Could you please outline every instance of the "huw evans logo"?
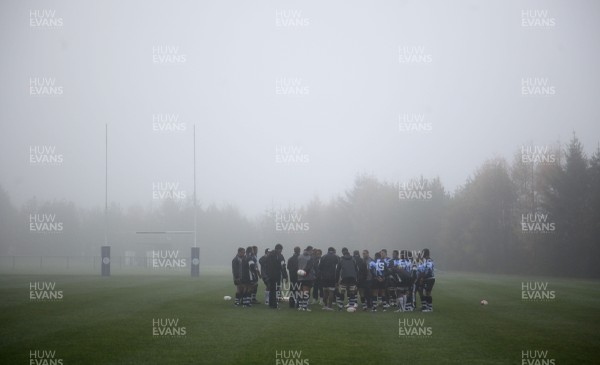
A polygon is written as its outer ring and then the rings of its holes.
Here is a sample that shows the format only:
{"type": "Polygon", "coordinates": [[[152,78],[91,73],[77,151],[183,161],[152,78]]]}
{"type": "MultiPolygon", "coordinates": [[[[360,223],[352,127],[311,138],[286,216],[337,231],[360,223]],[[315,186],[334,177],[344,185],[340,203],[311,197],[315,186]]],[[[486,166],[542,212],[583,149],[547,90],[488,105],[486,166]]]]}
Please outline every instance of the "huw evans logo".
{"type": "Polygon", "coordinates": [[[408,257],[412,258],[416,258],[415,259],[419,257],[419,258],[423,256],[423,250],[406,250],[408,257]]]}
{"type": "Polygon", "coordinates": [[[30,301],[37,301],[35,302],[44,301],[62,301],[63,297],[63,290],[56,290],[56,282],[29,282],[29,288],[30,290],[29,295],[30,301]]]}
{"type": "Polygon", "coordinates": [[[29,77],[29,92],[30,96],[60,96],[64,94],[63,86],[57,84],[56,78],[52,77],[29,77]]]}
{"type": "Polygon", "coordinates": [[[294,165],[304,165],[310,163],[310,156],[304,152],[302,147],[293,145],[275,145],[275,161],[277,164],[294,165]]]}
{"type": "Polygon", "coordinates": [[[179,250],[160,250],[151,252],[152,262],[152,268],[185,268],[187,264],[186,259],[179,257],[179,250]]]}
{"type": "Polygon", "coordinates": [[[179,182],[153,182],[152,187],[152,199],[155,200],[171,199],[172,200],[181,200],[186,198],[186,191],[179,188],[179,182]]]}
{"type": "Polygon", "coordinates": [[[298,301],[302,299],[310,299],[310,293],[301,291],[301,283],[299,282],[295,283],[289,282],[284,281],[283,285],[278,283],[276,285],[276,298],[283,298],[294,299],[298,301]]]}
{"type": "Polygon", "coordinates": [[[310,91],[309,86],[305,83],[303,79],[298,77],[282,77],[276,79],[275,84],[275,94],[277,95],[292,96],[296,95],[301,96],[309,95],[310,91]]]}
{"type": "Polygon", "coordinates": [[[556,365],[555,359],[551,358],[548,358],[548,351],[534,350],[522,350],[521,355],[521,365],[556,365]]]}
{"type": "Polygon", "coordinates": [[[547,146],[533,146],[529,145],[527,146],[521,146],[521,161],[526,164],[532,163],[533,164],[547,164],[545,165],[556,164],[557,160],[556,154],[547,146]]]}
{"type": "Polygon", "coordinates": [[[399,115],[399,132],[425,132],[427,133],[432,131],[432,123],[427,121],[424,114],[406,113],[399,115]]]}
{"type": "Polygon", "coordinates": [[[187,127],[186,123],[181,121],[179,114],[152,114],[152,130],[156,132],[171,132],[186,131],[187,127]]]}
{"type": "Polygon", "coordinates": [[[302,214],[294,212],[275,212],[275,230],[277,231],[296,232],[309,231],[310,228],[309,223],[304,221],[302,214]]]}
{"type": "Polygon", "coordinates": [[[399,46],[399,63],[403,64],[410,63],[431,63],[433,59],[431,54],[426,51],[423,45],[417,46],[399,46]]]}
{"type": "Polygon", "coordinates": [[[63,359],[56,358],[56,351],[44,350],[29,350],[29,360],[30,358],[29,365],[63,365],[63,359]]]}
{"type": "Polygon", "coordinates": [[[154,338],[161,337],[183,337],[187,335],[186,327],[179,325],[179,318],[160,318],[156,319],[152,318],[152,333],[154,338]]]}
{"type": "Polygon", "coordinates": [[[407,318],[400,318],[399,321],[399,337],[428,337],[433,335],[432,327],[425,326],[425,319],[407,318]]]}
{"type": "Polygon", "coordinates": [[[154,64],[165,64],[186,63],[187,59],[186,55],[181,53],[179,46],[169,45],[161,46],[163,45],[152,46],[152,60],[154,64]]]}
{"type": "Polygon", "coordinates": [[[57,149],[56,146],[44,145],[39,145],[37,146],[29,146],[29,163],[32,165],[61,165],[64,160],[63,154],[57,153],[57,149]]]}
{"type": "Polygon", "coordinates": [[[284,350],[280,351],[275,351],[275,365],[310,365],[308,358],[303,358],[302,351],[287,351],[284,350]]]}
{"type": "Polygon", "coordinates": [[[55,9],[32,9],[29,11],[30,15],[30,27],[36,29],[41,29],[43,28],[47,29],[51,29],[62,28],[64,23],[62,17],[58,17],[55,9]]]}
{"type": "Polygon", "coordinates": [[[408,182],[403,182],[399,184],[398,196],[400,200],[407,200],[411,201],[424,200],[431,200],[433,196],[433,192],[428,188],[428,184],[423,180],[415,180],[408,182]]]}
{"type": "Polygon", "coordinates": [[[529,28],[551,28],[555,27],[556,23],[555,18],[550,15],[548,9],[521,9],[521,26],[529,28]]]}
{"type": "Polygon", "coordinates": [[[521,231],[525,233],[551,233],[555,232],[556,228],[555,222],[550,222],[548,219],[548,214],[536,213],[529,213],[527,214],[522,214],[521,225],[521,231]]]}
{"type": "Polygon", "coordinates": [[[297,9],[276,9],[275,12],[275,25],[278,27],[306,27],[310,25],[310,19],[303,16],[302,11],[297,9]]]}
{"type": "Polygon", "coordinates": [[[521,94],[524,96],[554,96],[556,93],[556,87],[550,84],[549,79],[544,77],[522,77],[521,80],[521,94]]]}
{"type": "Polygon", "coordinates": [[[48,214],[44,213],[42,214],[37,213],[29,215],[29,228],[30,232],[54,233],[63,232],[63,222],[61,222],[56,220],[56,214],[48,214]]]}
{"type": "Polygon", "coordinates": [[[554,290],[548,290],[548,282],[521,282],[521,299],[524,301],[551,301],[556,299],[556,294],[554,290]]]}

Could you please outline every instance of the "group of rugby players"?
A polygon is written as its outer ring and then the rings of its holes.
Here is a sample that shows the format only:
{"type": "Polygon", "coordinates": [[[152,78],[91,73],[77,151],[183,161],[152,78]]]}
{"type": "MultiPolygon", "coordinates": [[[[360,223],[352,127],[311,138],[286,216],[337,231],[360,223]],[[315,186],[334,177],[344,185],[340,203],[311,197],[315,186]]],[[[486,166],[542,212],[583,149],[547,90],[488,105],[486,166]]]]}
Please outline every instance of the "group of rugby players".
{"type": "Polygon", "coordinates": [[[335,248],[329,247],[325,255],[318,249],[308,245],[301,254],[301,247],[295,247],[293,255],[286,261],[281,253],[283,248],[281,244],[277,244],[274,250],[266,249],[263,257],[257,259],[258,247],[239,248],[232,262],[233,279],[236,286],[235,305],[246,307],[261,303],[256,299],[259,278],[265,283],[265,302],[270,308],[277,309],[281,300],[288,299],[290,307],[303,311],[309,311],[310,298],[313,297],[312,304],[321,304],[323,310],[334,311],[334,303],[339,311],[347,307],[358,308],[359,299],[362,306],[362,310],[376,312],[379,305],[385,311],[393,309],[397,312],[414,311],[418,295],[422,312],[432,312],[432,290],[435,283],[434,264],[428,248],[416,253],[406,250],[394,250],[389,258],[386,248],[379,251],[371,258],[368,250],[362,250],[362,258],[357,249],[351,254],[347,248],[342,248],[342,256],[337,256],[335,248]],[[346,295],[349,303],[344,305],[346,295]],[[281,282],[288,284],[287,289],[281,282]],[[284,297],[283,292],[287,292],[288,296],[284,297]]]}

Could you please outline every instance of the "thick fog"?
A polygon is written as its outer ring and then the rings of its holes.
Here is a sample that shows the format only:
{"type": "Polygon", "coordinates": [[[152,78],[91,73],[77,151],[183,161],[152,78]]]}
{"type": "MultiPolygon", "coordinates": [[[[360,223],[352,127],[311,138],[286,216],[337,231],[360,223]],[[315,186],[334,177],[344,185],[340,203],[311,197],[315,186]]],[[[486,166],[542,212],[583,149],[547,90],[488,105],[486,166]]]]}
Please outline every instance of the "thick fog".
{"type": "MultiPolygon", "coordinates": [[[[158,209],[167,201],[190,203],[194,193],[194,127],[197,200],[201,209],[237,207],[239,214],[257,225],[265,211],[303,208],[312,201],[330,202],[355,188],[356,176],[368,176],[383,184],[402,186],[421,176],[430,182],[437,178],[447,196],[462,188],[488,160],[503,159],[511,164],[516,154],[552,150],[561,155],[575,135],[588,158],[597,151],[600,136],[599,71],[600,3],[592,1],[258,1],[113,1],[79,2],[4,1],[0,6],[0,129],[0,185],[10,206],[20,211],[16,226],[29,224],[28,209],[38,212],[41,202],[61,201],[96,213],[98,236],[102,230],[106,178],[108,204],[119,209],[158,209]]],[[[192,229],[190,209],[185,222],[129,225],[126,232],[142,229],[192,229]]],[[[273,238],[255,230],[248,236],[238,227],[232,230],[242,238],[229,241],[232,248],[244,238],[252,242],[273,238]]],[[[95,242],[81,253],[96,252],[101,242],[95,242]]],[[[8,252],[19,252],[13,242],[8,252]]]]}
{"type": "Polygon", "coordinates": [[[575,2],[468,1],[402,2],[317,1],[293,2],[196,1],[54,2],[9,1],[2,3],[0,121],[2,128],[0,148],[0,182],[16,204],[35,196],[44,199],[68,199],[85,206],[104,206],[104,128],[109,125],[109,200],[125,205],[152,202],[153,182],[175,183],[189,196],[193,191],[193,125],[196,124],[197,194],[200,203],[232,203],[251,216],[271,206],[301,205],[316,195],[326,200],[351,187],[356,173],[369,173],[392,183],[418,176],[439,177],[450,191],[462,183],[486,158],[510,156],[524,144],[546,145],[570,139],[573,130],[591,151],[597,146],[600,131],[598,97],[599,3],[575,2]],[[34,166],[29,162],[31,146],[51,146],[65,159],[59,166],[34,166]],[[51,29],[30,26],[30,10],[55,9],[54,18],[63,18],[62,26],[51,29]],[[555,95],[523,96],[521,79],[537,78],[555,88],[555,95]],[[59,95],[29,95],[31,79],[51,79],[64,91],[59,95]],[[522,10],[545,10],[552,26],[524,27],[522,10]],[[277,147],[301,152],[299,163],[276,163],[277,147]],[[402,120],[430,123],[421,130],[402,129],[402,120]],[[411,62],[401,62],[401,56],[414,52],[423,56],[411,62]],[[155,131],[152,122],[163,121],[155,131]],[[159,131],[172,126],[177,131],[159,131]]]}

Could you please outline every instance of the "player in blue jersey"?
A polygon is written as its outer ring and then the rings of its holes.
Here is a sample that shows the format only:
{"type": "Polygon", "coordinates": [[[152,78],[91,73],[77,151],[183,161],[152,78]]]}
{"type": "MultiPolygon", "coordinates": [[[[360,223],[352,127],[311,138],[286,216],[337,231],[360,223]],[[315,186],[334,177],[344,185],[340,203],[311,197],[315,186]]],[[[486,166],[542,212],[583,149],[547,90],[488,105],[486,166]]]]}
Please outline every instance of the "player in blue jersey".
{"type": "Polygon", "coordinates": [[[392,258],[388,262],[388,275],[387,275],[389,303],[391,307],[396,307],[399,303],[399,292],[401,283],[400,270],[400,259],[398,250],[393,250],[392,254],[392,258]]]}
{"type": "Polygon", "coordinates": [[[389,270],[388,270],[390,266],[391,260],[387,253],[387,249],[383,249],[380,251],[381,255],[381,259],[385,262],[386,268],[385,278],[384,283],[384,292],[382,296],[383,306],[383,311],[386,311],[390,306],[389,302],[390,296],[389,290],[391,283],[390,284],[389,270]]]}
{"type": "Polygon", "coordinates": [[[418,274],[419,274],[418,267],[422,259],[421,252],[417,252],[416,257],[412,251],[408,251],[407,256],[411,266],[411,278],[412,284],[409,288],[409,291],[407,297],[407,301],[408,305],[405,309],[408,311],[412,311],[417,308],[416,303],[416,299],[419,287],[418,274]]]}
{"type": "Polygon", "coordinates": [[[385,261],[382,258],[380,252],[375,253],[375,257],[374,261],[370,262],[369,266],[372,276],[372,290],[371,294],[372,302],[372,312],[376,312],[378,304],[379,298],[384,296],[385,290],[385,280],[387,269],[385,261]]]}
{"type": "Polygon", "coordinates": [[[419,293],[421,302],[421,306],[422,312],[429,312],[433,311],[432,304],[432,298],[431,293],[435,283],[434,263],[432,258],[430,256],[430,252],[427,248],[423,250],[423,258],[421,262],[418,266],[419,276],[419,293]]]}
{"type": "Polygon", "coordinates": [[[410,289],[413,283],[412,272],[412,264],[408,258],[406,250],[401,250],[399,259],[395,263],[395,268],[394,273],[398,280],[397,292],[398,300],[398,308],[397,312],[403,312],[409,310],[410,306],[409,305],[407,296],[410,289]]]}

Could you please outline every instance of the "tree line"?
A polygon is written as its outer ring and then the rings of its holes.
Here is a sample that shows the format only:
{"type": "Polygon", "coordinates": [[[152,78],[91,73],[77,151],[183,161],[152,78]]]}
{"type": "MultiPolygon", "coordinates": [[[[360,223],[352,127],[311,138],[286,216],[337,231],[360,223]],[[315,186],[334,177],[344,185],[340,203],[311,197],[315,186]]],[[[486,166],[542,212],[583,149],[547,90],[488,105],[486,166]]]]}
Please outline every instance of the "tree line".
{"type": "MultiPolygon", "coordinates": [[[[200,205],[197,209],[198,244],[201,248],[201,264],[226,265],[240,246],[257,245],[261,250],[279,243],[284,244],[284,254],[290,256],[294,246],[333,247],[376,251],[384,248],[418,250],[429,247],[439,269],[516,274],[545,274],[580,277],[600,277],[600,269],[593,261],[600,255],[600,147],[588,158],[581,143],[574,134],[568,145],[524,146],[518,149],[510,162],[503,158],[489,159],[479,167],[453,192],[447,192],[439,178],[416,177],[404,182],[386,182],[369,175],[358,175],[351,189],[327,202],[316,197],[301,207],[271,208],[254,219],[245,216],[234,206],[200,205]]],[[[104,210],[99,208],[84,209],[65,201],[40,202],[34,197],[18,208],[11,203],[8,193],[0,187],[0,255],[98,255],[99,247],[104,244],[104,210]],[[46,229],[53,218],[63,224],[50,226],[50,231],[41,233],[34,228],[46,229]]],[[[120,236],[115,233],[138,230],[191,230],[194,224],[193,202],[166,200],[157,208],[136,205],[126,208],[114,203],[108,209],[109,242],[115,253],[122,253],[131,243],[131,236],[120,236]]]]}

